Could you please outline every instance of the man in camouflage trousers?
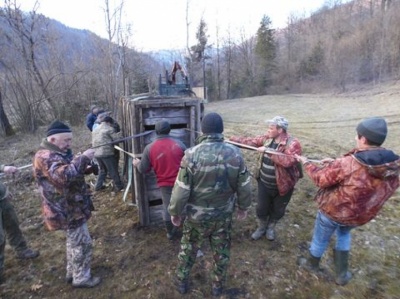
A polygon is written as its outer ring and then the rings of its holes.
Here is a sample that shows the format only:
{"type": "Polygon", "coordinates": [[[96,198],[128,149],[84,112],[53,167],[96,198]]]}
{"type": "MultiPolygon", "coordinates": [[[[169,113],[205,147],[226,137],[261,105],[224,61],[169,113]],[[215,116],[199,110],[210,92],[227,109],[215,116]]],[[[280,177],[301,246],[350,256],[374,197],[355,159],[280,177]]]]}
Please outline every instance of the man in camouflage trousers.
{"type": "Polygon", "coordinates": [[[85,181],[84,175],[88,172],[88,168],[94,156],[94,149],[88,149],[78,156],[74,156],[70,148],[72,141],[72,132],[70,128],[56,119],[49,127],[47,131],[47,137],[42,142],[38,151],[35,155],[33,162],[34,173],[42,201],[42,211],[46,227],[50,230],[66,230],[66,236],[67,257],[66,278],[67,282],[78,288],[90,288],[100,284],[100,278],[91,276],[90,265],[92,254],[92,240],[88,229],[87,222],[94,208],[91,199],[92,195],[89,187],[85,181]]]}
{"type": "MultiPolygon", "coordinates": [[[[0,285],[5,281],[4,273],[4,251],[6,243],[6,236],[8,239],[10,244],[14,249],[18,259],[32,259],[39,256],[39,251],[33,250],[29,248],[20,228],[18,218],[15,210],[11,202],[12,200],[12,195],[6,186],[0,182],[0,285]]],[[[13,166],[0,165],[0,172],[4,172],[6,174],[15,174],[19,169],[13,166]]]]}
{"type": "Polygon", "coordinates": [[[177,226],[181,225],[181,216],[185,211],[187,216],[183,225],[183,235],[178,259],[179,263],[177,271],[178,290],[182,295],[188,292],[188,280],[191,269],[195,261],[197,252],[201,246],[204,239],[208,239],[213,252],[214,264],[212,272],[212,295],[217,296],[222,294],[230,257],[232,217],[236,205],[237,207],[238,219],[242,220],[246,218],[248,209],[251,203],[251,191],[250,178],[241,153],[237,147],[224,143],[223,133],[223,122],[221,116],[216,113],[209,113],[203,118],[201,126],[203,134],[198,141],[198,145],[185,151],[173,190],[169,210],[173,224],[177,226]]]}

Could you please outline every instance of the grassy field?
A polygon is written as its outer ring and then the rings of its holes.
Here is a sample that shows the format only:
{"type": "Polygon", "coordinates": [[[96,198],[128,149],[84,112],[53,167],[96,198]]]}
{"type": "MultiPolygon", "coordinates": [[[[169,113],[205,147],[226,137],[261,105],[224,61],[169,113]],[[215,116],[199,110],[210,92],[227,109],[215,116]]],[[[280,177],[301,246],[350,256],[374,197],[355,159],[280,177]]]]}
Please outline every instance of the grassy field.
{"type": "MultiPolygon", "coordinates": [[[[139,227],[136,208],[123,202],[121,195],[112,195],[109,189],[94,196],[96,210],[88,225],[94,240],[93,274],[103,277],[103,283],[95,289],[74,289],[64,282],[65,238],[62,232],[48,232],[44,229],[40,215],[40,202],[29,172],[23,172],[18,177],[5,180],[15,195],[14,202],[20,218],[22,228],[32,247],[41,250],[41,257],[32,261],[20,261],[15,258],[10,247],[6,247],[5,273],[8,281],[0,287],[0,298],[211,298],[209,273],[212,259],[208,244],[203,248],[204,256],[199,258],[193,269],[189,294],[181,296],[176,292],[172,280],[176,268],[179,241],[167,241],[164,230],[158,227],[139,227]]],[[[297,185],[286,215],[277,226],[277,239],[272,242],[265,239],[253,241],[249,238],[256,225],[254,205],[250,211],[248,218],[242,222],[235,221],[232,239],[232,256],[228,274],[227,289],[222,298],[294,298],[298,299],[323,298],[374,298],[379,299],[400,298],[400,286],[398,282],[400,275],[400,213],[399,209],[400,197],[398,192],[389,200],[377,218],[354,231],[350,261],[350,268],[354,277],[348,285],[341,287],[334,284],[331,250],[327,251],[321,262],[329,274],[323,277],[311,274],[296,266],[296,257],[307,252],[317,208],[313,200],[316,189],[306,176],[297,185]]],[[[400,109],[399,104],[400,84],[388,84],[371,89],[342,94],[267,96],[226,101],[206,104],[206,112],[216,111],[223,116],[225,124],[225,136],[240,135],[254,136],[263,133],[266,129],[265,121],[277,115],[284,115],[289,121],[289,132],[300,139],[305,156],[316,159],[341,156],[355,145],[355,127],[361,119],[371,116],[384,116],[389,123],[389,134],[384,146],[400,152],[400,109]]],[[[19,136],[0,140],[0,163],[29,164],[44,132],[39,132],[36,136],[19,136]]],[[[75,128],[75,151],[84,149],[90,136],[86,128],[75,128]]],[[[254,151],[242,150],[249,168],[253,169],[256,158],[254,151]]],[[[257,191],[254,184],[253,199],[257,191]]]]}

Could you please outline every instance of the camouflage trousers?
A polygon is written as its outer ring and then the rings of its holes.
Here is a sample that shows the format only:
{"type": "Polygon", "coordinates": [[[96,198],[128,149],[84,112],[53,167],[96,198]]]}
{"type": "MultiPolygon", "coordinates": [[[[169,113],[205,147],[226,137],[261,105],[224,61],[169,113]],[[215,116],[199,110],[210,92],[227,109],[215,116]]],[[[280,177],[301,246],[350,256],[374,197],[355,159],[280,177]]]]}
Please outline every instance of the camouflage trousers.
{"type": "Polygon", "coordinates": [[[11,202],[12,197],[10,193],[6,198],[0,200],[0,275],[3,270],[4,264],[4,253],[6,241],[6,237],[13,248],[16,252],[20,252],[24,251],[27,247],[26,241],[19,227],[19,223],[17,215],[13,206],[11,202]]]}
{"type": "Polygon", "coordinates": [[[209,240],[210,245],[213,255],[213,269],[211,273],[211,277],[213,284],[217,286],[221,285],[222,286],[226,280],[227,270],[230,258],[231,235],[232,221],[232,215],[222,220],[210,221],[204,221],[199,223],[193,222],[187,219],[184,223],[183,228],[183,235],[181,241],[181,247],[178,256],[178,263],[177,276],[179,280],[183,281],[188,279],[191,269],[195,262],[197,253],[205,239],[209,240]]]}
{"type": "Polygon", "coordinates": [[[67,272],[66,277],[73,277],[73,282],[77,284],[81,283],[87,280],[91,277],[90,269],[90,265],[92,256],[92,240],[90,236],[88,228],[87,223],[84,223],[83,225],[75,229],[68,229],[66,232],[66,247],[67,265],[66,270],[67,272]]]}

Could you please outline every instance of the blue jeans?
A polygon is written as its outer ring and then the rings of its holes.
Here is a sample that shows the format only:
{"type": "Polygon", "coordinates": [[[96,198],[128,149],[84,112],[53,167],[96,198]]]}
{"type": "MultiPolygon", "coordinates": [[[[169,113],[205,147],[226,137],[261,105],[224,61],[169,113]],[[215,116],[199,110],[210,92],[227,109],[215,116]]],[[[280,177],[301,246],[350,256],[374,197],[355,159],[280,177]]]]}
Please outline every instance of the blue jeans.
{"type": "Polygon", "coordinates": [[[336,241],[335,250],[344,251],[349,251],[351,246],[351,235],[350,231],[355,227],[341,224],[332,220],[326,216],[320,211],[318,211],[316,218],[314,227],[314,231],[311,244],[309,250],[311,255],[318,258],[322,257],[322,256],[326,249],[334,232],[336,231],[336,241]]]}

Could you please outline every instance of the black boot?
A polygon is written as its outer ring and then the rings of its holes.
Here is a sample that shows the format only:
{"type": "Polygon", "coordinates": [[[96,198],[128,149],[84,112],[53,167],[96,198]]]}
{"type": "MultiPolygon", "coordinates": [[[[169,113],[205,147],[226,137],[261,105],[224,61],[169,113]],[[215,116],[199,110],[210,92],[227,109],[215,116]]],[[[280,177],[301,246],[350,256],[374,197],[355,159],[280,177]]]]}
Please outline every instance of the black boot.
{"type": "Polygon", "coordinates": [[[188,286],[189,288],[188,281],[189,280],[177,280],[176,284],[178,292],[181,294],[186,294],[188,291],[188,286]]]}
{"type": "Polygon", "coordinates": [[[308,270],[308,271],[317,272],[321,270],[319,266],[319,265],[321,258],[322,257],[315,257],[310,254],[312,253],[310,253],[308,258],[304,257],[299,257],[297,261],[297,263],[299,266],[304,268],[308,270]]]}
{"type": "Polygon", "coordinates": [[[167,238],[170,240],[172,240],[174,237],[177,231],[177,227],[173,225],[171,221],[165,221],[165,225],[167,233],[167,238]]]}
{"type": "Polygon", "coordinates": [[[336,276],[335,283],[342,286],[347,284],[351,279],[352,278],[352,274],[348,271],[348,267],[349,251],[343,251],[337,250],[333,250],[335,268],[336,276]]]}

